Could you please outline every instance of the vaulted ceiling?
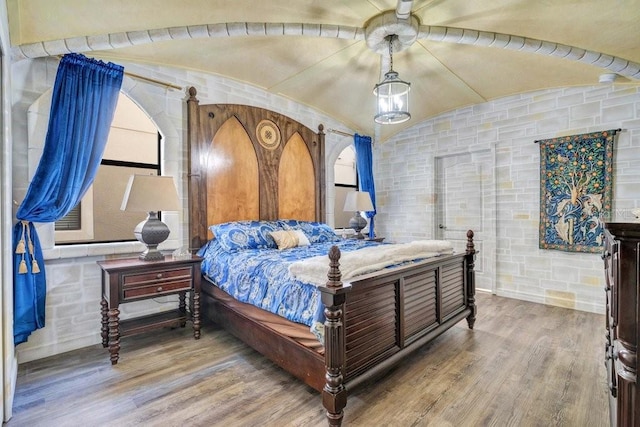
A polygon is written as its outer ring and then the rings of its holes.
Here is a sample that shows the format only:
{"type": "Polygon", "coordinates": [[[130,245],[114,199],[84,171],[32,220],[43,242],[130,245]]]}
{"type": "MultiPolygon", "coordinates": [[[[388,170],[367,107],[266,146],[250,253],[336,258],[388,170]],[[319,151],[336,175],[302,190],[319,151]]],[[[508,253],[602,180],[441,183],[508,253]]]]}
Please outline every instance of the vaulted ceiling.
{"type": "Polygon", "coordinates": [[[616,74],[616,84],[640,84],[640,0],[414,0],[180,0],[7,0],[13,60],[76,52],[105,60],[160,64],[198,70],[245,82],[313,107],[341,121],[354,130],[384,140],[403,129],[440,113],[509,95],[546,88],[598,84],[601,74],[616,74]],[[401,32],[408,39],[393,54],[393,67],[403,80],[411,82],[411,121],[396,125],[374,124],[375,102],[371,89],[388,69],[388,56],[371,47],[376,37],[401,32]],[[395,8],[410,7],[410,19],[399,19],[395,8]]]}

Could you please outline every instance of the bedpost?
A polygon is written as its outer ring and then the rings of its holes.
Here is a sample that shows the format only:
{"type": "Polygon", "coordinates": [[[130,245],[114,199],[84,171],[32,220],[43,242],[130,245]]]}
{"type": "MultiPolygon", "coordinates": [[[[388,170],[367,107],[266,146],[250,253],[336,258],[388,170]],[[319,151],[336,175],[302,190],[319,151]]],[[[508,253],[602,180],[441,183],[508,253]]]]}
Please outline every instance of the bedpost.
{"type": "Polygon", "coordinates": [[[317,165],[316,167],[318,171],[316,179],[317,180],[316,201],[316,221],[323,222],[326,220],[326,208],[325,204],[326,184],[325,157],[325,140],[324,125],[319,123],[318,128],[318,133],[319,145],[317,165]]]}
{"type": "Polygon", "coordinates": [[[475,303],[475,273],[474,268],[476,253],[475,246],[473,241],[474,233],[472,230],[467,230],[467,243],[466,247],[467,269],[466,273],[467,285],[467,305],[471,310],[471,312],[467,318],[468,328],[473,329],[476,318],[477,311],[477,307],[475,303]]]}
{"type": "Polygon", "coordinates": [[[345,285],[341,282],[341,273],[339,267],[340,249],[336,246],[332,246],[329,252],[329,262],[328,280],[325,286],[320,286],[322,301],[325,307],[324,311],[325,317],[324,335],[326,382],[322,392],[323,405],[326,410],[326,416],[330,426],[340,426],[344,415],[343,410],[347,402],[347,396],[343,376],[345,357],[345,331],[343,322],[344,306],[347,292],[352,288],[349,284],[345,285]]]}
{"type": "Polygon", "coordinates": [[[206,219],[206,204],[202,193],[199,137],[198,131],[199,127],[199,102],[196,96],[197,92],[194,87],[189,87],[188,91],[189,95],[187,102],[188,128],[187,136],[188,158],[189,158],[187,175],[188,181],[188,192],[189,196],[188,200],[189,216],[189,249],[196,252],[206,241],[207,234],[204,217],[206,219]],[[205,229],[203,239],[203,226],[205,229]]]}

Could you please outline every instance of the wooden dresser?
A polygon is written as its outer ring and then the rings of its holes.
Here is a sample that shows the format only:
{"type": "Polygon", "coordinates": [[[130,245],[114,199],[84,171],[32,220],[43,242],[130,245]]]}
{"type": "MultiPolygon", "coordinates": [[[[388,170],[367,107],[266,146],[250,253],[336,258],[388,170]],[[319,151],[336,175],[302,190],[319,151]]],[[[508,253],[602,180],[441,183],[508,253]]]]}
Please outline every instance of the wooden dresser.
{"type": "Polygon", "coordinates": [[[621,223],[613,222],[605,224],[605,246],[603,254],[606,282],[606,315],[605,360],[607,368],[607,380],[610,392],[609,399],[612,426],[640,426],[640,389],[637,389],[637,350],[640,319],[640,299],[637,295],[640,291],[640,223],[621,223]]]}

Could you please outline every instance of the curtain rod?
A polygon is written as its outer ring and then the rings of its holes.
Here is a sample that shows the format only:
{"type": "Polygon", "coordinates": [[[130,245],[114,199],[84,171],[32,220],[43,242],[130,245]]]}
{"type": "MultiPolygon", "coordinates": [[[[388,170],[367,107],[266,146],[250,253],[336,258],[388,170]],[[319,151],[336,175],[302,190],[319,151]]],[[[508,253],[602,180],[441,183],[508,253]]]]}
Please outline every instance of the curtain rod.
{"type": "MultiPolygon", "coordinates": [[[[137,74],[135,73],[129,72],[125,70],[124,74],[130,77],[135,78],[165,87],[182,91],[183,87],[175,85],[174,84],[155,79],[137,74]]],[[[56,55],[55,57],[60,60],[62,59],[62,55],[56,55]]]]}
{"type": "Polygon", "coordinates": [[[178,90],[182,90],[184,89],[180,86],[158,80],[133,73],[125,71],[124,70],[124,74],[129,76],[135,78],[159,85],[178,90]]]}
{"type": "Polygon", "coordinates": [[[351,134],[343,131],[337,130],[330,128],[329,129],[328,127],[327,132],[349,137],[354,137],[354,134],[351,134]]]}
{"type": "MultiPolygon", "coordinates": [[[[621,127],[617,129],[614,129],[610,130],[614,136],[618,133],[622,131],[621,127]]],[[[540,140],[534,140],[533,143],[537,144],[542,141],[544,141],[547,139],[542,139],[540,140]]],[[[572,136],[581,136],[579,135],[569,135],[572,136]]],[[[558,138],[564,138],[561,136],[559,137],[555,137],[558,138]]],[[[597,131],[600,132],[605,132],[603,131],[597,131]]],[[[592,132],[595,133],[597,132],[592,132]]],[[[587,134],[589,133],[584,133],[587,134]]],[[[554,138],[549,138],[552,139],[554,138]]]]}

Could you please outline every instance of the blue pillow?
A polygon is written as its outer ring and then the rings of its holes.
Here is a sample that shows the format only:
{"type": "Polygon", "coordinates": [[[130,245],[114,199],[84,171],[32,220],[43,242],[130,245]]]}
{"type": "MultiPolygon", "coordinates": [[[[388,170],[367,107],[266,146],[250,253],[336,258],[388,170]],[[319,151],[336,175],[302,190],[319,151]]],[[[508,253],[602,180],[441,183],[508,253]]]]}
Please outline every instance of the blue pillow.
{"type": "Polygon", "coordinates": [[[271,232],[284,229],[278,221],[248,221],[234,221],[210,226],[210,229],[215,237],[226,251],[232,252],[244,249],[254,249],[277,248],[277,244],[270,234],[271,232]]]}
{"type": "Polygon", "coordinates": [[[280,220],[281,226],[284,229],[299,229],[303,231],[308,238],[311,244],[315,243],[334,242],[342,240],[341,237],[336,234],[331,227],[326,224],[312,221],[293,220],[289,219],[290,220],[280,220]]]}

